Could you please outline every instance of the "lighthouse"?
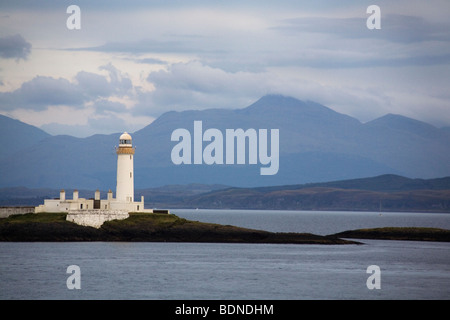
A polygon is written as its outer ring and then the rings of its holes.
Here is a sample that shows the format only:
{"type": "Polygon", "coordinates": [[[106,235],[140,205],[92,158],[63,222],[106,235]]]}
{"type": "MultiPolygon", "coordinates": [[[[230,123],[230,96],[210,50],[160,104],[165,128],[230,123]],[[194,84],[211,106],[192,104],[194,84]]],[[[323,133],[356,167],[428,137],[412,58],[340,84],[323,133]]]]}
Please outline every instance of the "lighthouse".
{"type": "Polygon", "coordinates": [[[130,203],[134,201],[134,172],[133,159],[135,151],[132,145],[132,139],[130,135],[125,131],[119,138],[119,146],[116,150],[117,156],[117,174],[116,197],[117,201],[122,202],[130,202],[130,203]]]}
{"type": "Polygon", "coordinates": [[[168,214],[170,210],[154,209],[144,209],[144,196],[137,202],[134,201],[134,159],[135,149],[132,144],[132,138],[126,131],[119,137],[119,145],[116,149],[117,159],[117,173],[116,198],[113,197],[113,192],[109,189],[106,199],[101,199],[100,190],[95,191],[95,197],[88,199],[80,197],[77,189],[73,190],[73,199],[68,199],[65,190],[61,189],[59,198],[48,199],[44,199],[44,204],[35,207],[35,213],[46,212],[67,212],[66,220],[82,225],[100,228],[105,221],[127,219],[130,212],[164,213],[168,214]]]}

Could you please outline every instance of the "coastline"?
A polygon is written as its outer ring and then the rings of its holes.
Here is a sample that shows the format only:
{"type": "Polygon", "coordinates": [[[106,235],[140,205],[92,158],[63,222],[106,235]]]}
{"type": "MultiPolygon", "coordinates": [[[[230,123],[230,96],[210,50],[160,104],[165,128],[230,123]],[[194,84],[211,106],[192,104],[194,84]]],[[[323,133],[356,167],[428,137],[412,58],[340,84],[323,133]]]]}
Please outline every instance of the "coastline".
{"type": "Polygon", "coordinates": [[[188,220],[172,214],[166,214],[130,213],[130,217],[124,220],[116,220],[105,222],[99,229],[79,225],[65,220],[67,213],[45,213],[16,215],[0,219],[0,241],[37,242],[103,241],[144,242],[189,242],[246,243],[321,244],[361,244],[357,239],[400,240],[431,241],[450,242],[450,230],[434,228],[414,227],[390,227],[350,230],[328,235],[317,235],[309,233],[279,232],[272,232],[247,228],[188,220]]]}
{"type": "Polygon", "coordinates": [[[365,239],[388,240],[400,240],[425,241],[450,242],[450,230],[437,228],[415,227],[386,227],[382,228],[359,229],[346,231],[334,234],[335,237],[354,239],[365,239]]]}
{"type": "Polygon", "coordinates": [[[0,241],[21,241],[26,242],[49,241],[53,242],[66,241],[113,241],[136,242],[207,242],[230,243],[269,243],[302,244],[360,244],[358,241],[344,240],[334,236],[323,236],[307,233],[281,233],[250,229],[228,225],[224,225],[187,220],[172,214],[138,213],[131,213],[129,218],[122,220],[115,220],[106,222],[98,229],[91,227],[81,226],[66,220],[66,213],[41,213],[37,214],[14,215],[0,221],[0,241]]]}

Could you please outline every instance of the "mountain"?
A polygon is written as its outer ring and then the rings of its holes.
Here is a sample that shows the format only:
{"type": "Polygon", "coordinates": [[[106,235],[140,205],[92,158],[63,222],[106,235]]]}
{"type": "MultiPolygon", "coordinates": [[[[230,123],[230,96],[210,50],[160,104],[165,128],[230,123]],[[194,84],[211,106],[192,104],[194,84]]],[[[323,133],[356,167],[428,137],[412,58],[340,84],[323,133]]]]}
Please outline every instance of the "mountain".
{"type": "Polygon", "coordinates": [[[214,109],[199,111],[170,112],[163,115],[151,124],[132,135],[136,142],[145,141],[151,147],[141,151],[140,156],[135,158],[137,166],[145,168],[144,172],[154,172],[147,177],[141,176],[143,180],[155,180],[185,184],[193,182],[210,184],[217,183],[239,186],[269,185],[331,180],[365,176],[389,172],[402,173],[384,164],[359,155],[357,151],[346,152],[350,149],[356,147],[347,145],[352,135],[361,125],[359,121],[346,115],[341,114],[314,102],[305,102],[289,97],[270,95],[262,98],[247,108],[230,110],[214,109]],[[178,128],[185,128],[192,133],[194,120],[202,120],[203,131],[213,127],[224,133],[226,129],[248,128],[263,129],[280,129],[280,169],[275,176],[260,176],[259,171],[260,165],[209,166],[205,165],[173,165],[170,158],[171,150],[176,143],[170,141],[171,132],[178,128]],[[158,166],[158,171],[151,170],[151,166],[158,166]],[[347,171],[350,166],[352,171],[347,171]]]}
{"type": "Polygon", "coordinates": [[[0,157],[6,156],[10,153],[25,149],[36,144],[45,139],[52,136],[42,130],[14,119],[1,115],[0,116],[0,133],[3,138],[4,143],[7,138],[8,151],[4,151],[0,152],[0,157]]]}
{"type": "Polygon", "coordinates": [[[447,134],[447,135],[450,139],[450,126],[448,127],[444,127],[440,129],[440,130],[446,134],[447,134]]]}
{"type": "MultiPolygon", "coordinates": [[[[168,179],[168,183],[218,183],[235,186],[257,186],[291,184],[357,178],[389,173],[420,178],[429,178],[450,175],[450,137],[444,132],[428,124],[401,116],[388,116],[369,123],[363,124],[356,119],[334,111],[327,107],[310,101],[300,101],[294,98],[275,95],[270,95],[262,98],[245,109],[170,112],[163,115],[150,125],[134,134],[135,140],[143,140],[153,147],[145,149],[135,161],[141,167],[148,167],[144,172],[151,172],[151,166],[158,164],[158,172],[152,171],[152,179],[161,180],[168,179]],[[185,165],[175,166],[171,164],[170,153],[175,143],[169,141],[172,131],[178,128],[186,128],[192,133],[194,120],[202,120],[203,129],[216,128],[223,132],[228,128],[278,128],[280,132],[280,169],[275,176],[259,176],[259,165],[247,166],[213,166],[185,165]]],[[[142,178],[149,181],[150,177],[142,178]]]]}
{"type": "MultiPolygon", "coordinates": [[[[387,115],[366,123],[311,101],[303,101],[279,95],[267,95],[244,109],[211,109],[200,111],[167,112],[143,129],[132,133],[133,143],[136,147],[135,162],[135,189],[141,189],[176,184],[217,184],[240,187],[251,187],[300,184],[350,179],[390,174],[426,179],[450,175],[450,136],[447,129],[439,129],[426,123],[398,115],[387,115]],[[203,132],[211,128],[218,129],[224,136],[227,129],[279,129],[279,169],[276,175],[260,175],[261,163],[236,165],[174,164],[171,159],[171,152],[178,141],[171,141],[172,132],[177,129],[187,129],[194,140],[194,121],[202,121],[203,132]]],[[[96,135],[85,138],[43,135],[43,139],[28,142],[12,149],[0,149],[0,187],[23,186],[34,188],[66,188],[115,190],[116,166],[116,156],[114,146],[118,144],[119,133],[108,135],[96,135]]],[[[10,134],[1,127],[0,134],[10,134]]],[[[210,142],[204,141],[203,148],[210,142]]],[[[25,137],[31,134],[24,132],[25,137]]]]}
{"type": "Polygon", "coordinates": [[[115,135],[97,135],[84,139],[60,135],[45,139],[25,149],[14,152],[0,158],[0,175],[2,179],[0,187],[13,186],[23,186],[35,188],[45,187],[63,189],[77,188],[82,189],[110,188],[115,190],[116,158],[114,146],[118,144],[119,133],[115,135]]]}

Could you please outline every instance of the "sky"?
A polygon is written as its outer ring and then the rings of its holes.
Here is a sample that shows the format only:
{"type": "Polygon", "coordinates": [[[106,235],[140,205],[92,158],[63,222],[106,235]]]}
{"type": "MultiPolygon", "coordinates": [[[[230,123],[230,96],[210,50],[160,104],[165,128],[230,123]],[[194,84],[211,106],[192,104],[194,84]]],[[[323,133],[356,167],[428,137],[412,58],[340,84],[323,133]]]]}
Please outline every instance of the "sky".
{"type": "Polygon", "coordinates": [[[244,108],[266,94],[279,94],[320,103],[338,112],[350,115],[365,123],[389,113],[399,114],[429,123],[437,127],[450,126],[450,0],[418,1],[414,0],[382,1],[349,0],[337,1],[266,1],[213,1],[209,0],[177,1],[102,1],[23,0],[19,1],[1,1],[0,6],[0,113],[38,127],[52,134],[65,134],[81,137],[99,133],[134,132],[146,126],[166,111],[199,110],[214,108],[244,108]],[[366,22],[372,15],[366,8],[376,4],[380,9],[380,29],[369,29],[366,22]],[[68,28],[67,21],[72,22],[73,12],[67,10],[71,4],[80,7],[79,29],[68,28]]]}

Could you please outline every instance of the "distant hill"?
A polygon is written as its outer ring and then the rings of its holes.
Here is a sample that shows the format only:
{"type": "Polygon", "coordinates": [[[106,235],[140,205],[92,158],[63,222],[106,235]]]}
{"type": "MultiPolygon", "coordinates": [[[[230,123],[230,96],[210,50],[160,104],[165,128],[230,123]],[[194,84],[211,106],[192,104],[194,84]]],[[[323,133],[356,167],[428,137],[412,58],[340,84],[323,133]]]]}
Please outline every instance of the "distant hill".
{"type": "Polygon", "coordinates": [[[394,175],[383,175],[378,177],[321,183],[298,185],[251,188],[228,188],[194,196],[180,203],[181,207],[202,208],[259,209],[300,210],[334,210],[357,211],[412,211],[435,212],[450,212],[450,177],[426,180],[422,179],[411,179],[394,175]]]}
{"type": "Polygon", "coordinates": [[[311,183],[300,185],[278,186],[253,188],[262,192],[266,192],[282,190],[291,190],[309,188],[316,188],[320,187],[329,188],[350,189],[376,191],[383,192],[393,192],[419,190],[450,190],[450,177],[431,179],[412,179],[396,175],[388,174],[367,178],[363,178],[319,183],[311,183]]]}
{"type": "MultiPolygon", "coordinates": [[[[450,212],[450,177],[435,179],[411,179],[395,175],[383,175],[374,177],[320,183],[250,188],[239,188],[220,185],[203,185],[199,184],[179,185],[173,185],[135,190],[135,197],[145,196],[146,208],[203,208],[226,209],[251,209],[308,210],[380,211],[397,211],[450,212]]],[[[11,205],[40,205],[45,198],[59,197],[59,190],[45,189],[13,188],[0,188],[0,206],[11,205]]],[[[94,194],[94,190],[80,190],[80,197],[91,198],[94,194]]],[[[71,197],[72,190],[66,190],[67,198],[71,197]]],[[[102,191],[101,197],[106,198],[106,192],[102,191]]]]}
{"type": "Polygon", "coordinates": [[[182,203],[179,207],[184,208],[234,209],[285,210],[345,211],[416,212],[450,212],[450,190],[418,190],[403,192],[387,193],[361,190],[330,188],[321,188],[317,187],[292,190],[283,190],[264,193],[258,193],[251,189],[236,190],[232,189],[218,193],[203,195],[191,199],[187,202],[182,203]]]}
{"type": "MultiPolygon", "coordinates": [[[[367,123],[362,123],[356,119],[340,113],[318,103],[277,95],[267,95],[244,109],[211,109],[200,111],[167,112],[143,129],[132,133],[133,143],[136,147],[135,162],[135,188],[142,189],[167,185],[204,184],[215,184],[239,187],[256,187],[280,185],[290,185],[352,179],[389,174],[426,179],[450,176],[450,135],[447,128],[440,129],[423,122],[398,115],[389,114],[367,123]],[[262,165],[174,165],[171,160],[171,152],[176,143],[170,140],[174,129],[184,128],[193,133],[194,120],[202,120],[203,131],[214,127],[224,133],[226,129],[280,129],[280,142],[279,171],[275,176],[261,176],[259,170],[262,165]]],[[[67,136],[50,136],[36,128],[19,123],[18,132],[14,136],[14,147],[0,150],[0,187],[25,186],[31,188],[65,188],[115,190],[116,178],[116,156],[114,148],[121,133],[78,138],[67,136]]],[[[10,130],[0,126],[0,134],[8,136],[10,130]]],[[[16,120],[5,119],[12,123],[16,120]]]]}

